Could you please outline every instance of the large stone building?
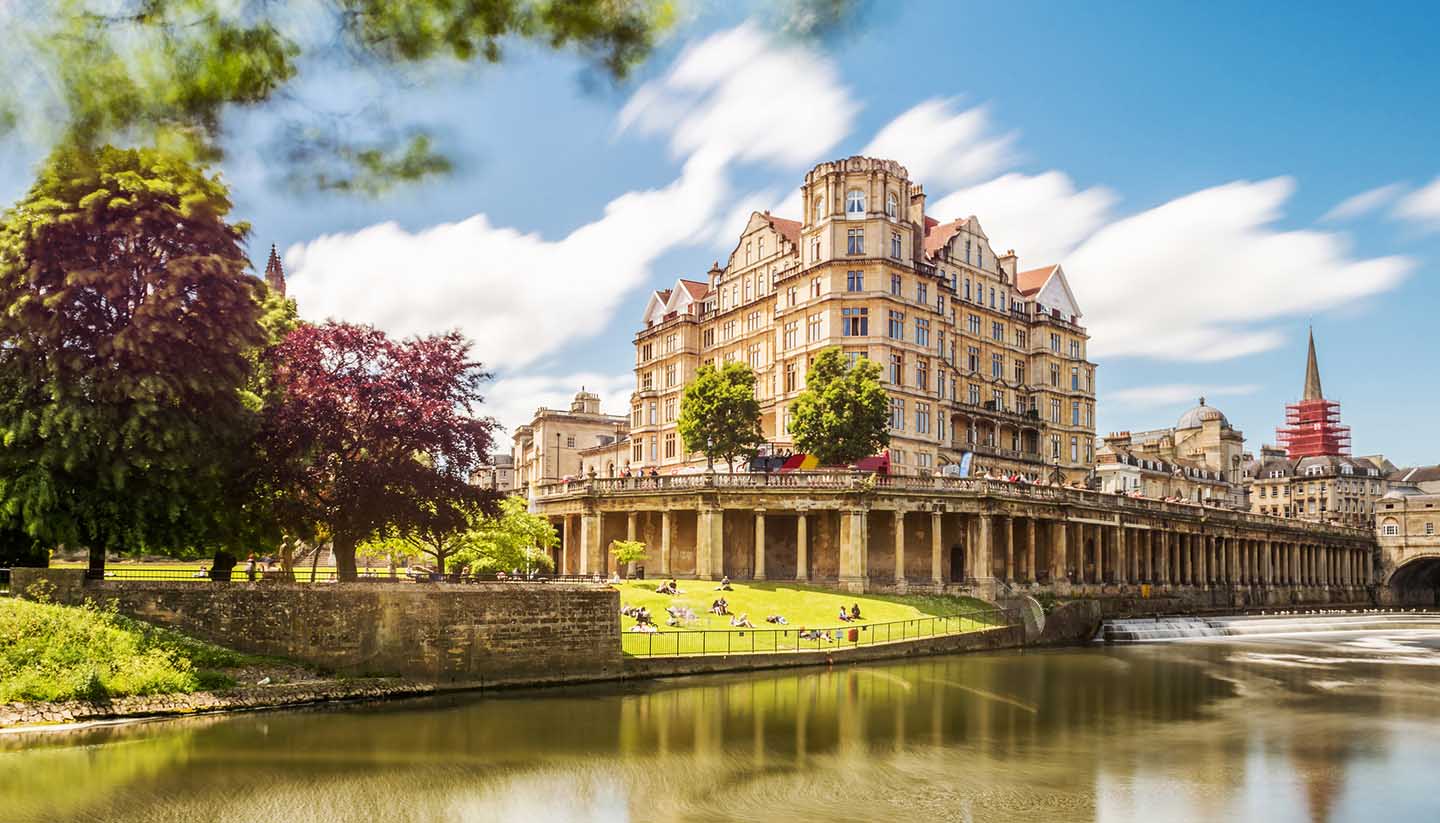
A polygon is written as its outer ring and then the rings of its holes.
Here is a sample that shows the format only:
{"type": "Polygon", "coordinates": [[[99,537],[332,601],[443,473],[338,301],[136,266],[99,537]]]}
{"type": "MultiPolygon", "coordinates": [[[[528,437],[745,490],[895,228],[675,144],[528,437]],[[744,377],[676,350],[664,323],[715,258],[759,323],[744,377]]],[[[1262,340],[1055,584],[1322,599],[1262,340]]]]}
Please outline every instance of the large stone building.
{"type": "Polygon", "coordinates": [[[530,423],[518,427],[514,433],[512,450],[515,490],[528,494],[539,484],[583,475],[582,452],[593,447],[614,442],[625,438],[628,421],[626,417],[606,414],[601,411],[599,395],[582,390],[575,395],[568,411],[540,407],[530,423]]]}
{"type": "Polygon", "coordinates": [[[1440,591],[1440,465],[1397,469],[1388,476],[1389,490],[1375,504],[1375,526],[1381,553],[1380,569],[1382,581],[1388,581],[1401,602],[1440,605],[1435,601],[1440,591]]]}
{"type": "Polygon", "coordinates": [[[1375,501],[1387,491],[1387,473],[1394,469],[1383,456],[1353,457],[1349,455],[1349,429],[1339,423],[1339,404],[1324,398],[1313,334],[1309,336],[1305,379],[1302,400],[1287,407],[1287,425],[1277,431],[1284,448],[1263,446],[1259,458],[1247,463],[1245,473],[1250,511],[1274,516],[1290,517],[1370,529],[1373,523],[1375,501]]]}
{"type": "Polygon", "coordinates": [[[940,222],[926,214],[924,189],[896,161],[852,157],[815,166],[802,184],[800,221],[754,212],[724,265],[714,265],[703,280],[683,280],[651,296],[635,341],[637,382],[631,409],[630,469],[671,473],[704,464],[703,457],[686,451],[676,428],[682,390],[702,364],[740,361],[756,371],[764,434],[772,451],[790,451],[790,405],[803,389],[810,360],[823,348],[840,346],[853,363],[863,356],[880,365],[892,405],[890,457],[895,474],[926,474],[961,465],[964,453],[971,453],[970,469],[1041,477],[1058,470],[1074,480],[1087,474],[1093,461],[1095,367],[1086,356],[1088,338],[1077,301],[1059,264],[1021,271],[1014,251],[997,254],[976,216],[940,222]]]}
{"type": "Polygon", "coordinates": [[[1242,481],[1244,440],[1243,433],[1233,428],[1220,409],[1206,405],[1203,396],[1197,406],[1184,413],[1173,428],[1136,432],[1123,431],[1106,436],[1097,452],[1096,470],[1102,491],[1154,498],[1209,503],[1240,508],[1244,492],[1242,481]]]}
{"type": "Polygon", "coordinates": [[[514,491],[516,487],[513,455],[506,453],[496,453],[491,455],[487,464],[481,466],[472,474],[471,482],[475,485],[497,491],[506,492],[514,491]]]}

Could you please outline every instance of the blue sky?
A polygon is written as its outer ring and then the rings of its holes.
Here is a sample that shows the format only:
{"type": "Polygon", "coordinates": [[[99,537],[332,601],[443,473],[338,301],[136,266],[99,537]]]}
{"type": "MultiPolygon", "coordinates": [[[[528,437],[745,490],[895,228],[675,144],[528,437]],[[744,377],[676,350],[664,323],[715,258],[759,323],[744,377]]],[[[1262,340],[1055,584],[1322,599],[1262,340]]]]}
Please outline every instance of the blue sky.
{"type": "MultiPolygon", "coordinates": [[[[1440,462],[1440,434],[1430,423],[1440,399],[1433,314],[1440,309],[1440,53],[1434,48],[1440,17],[1426,5],[1391,3],[1361,13],[1340,4],[876,3],[850,35],[803,46],[772,33],[773,22],[709,3],[690,16],[630,83],[595,83],[572,57],[518,47],[504,66],[443,72],[405,89],[377,89],[360,78],[317,73],[301,88],[300,105],[380,98],[395,123],[429,125],[460,164],[451,178],[376,200],[297,194],[273,178],[262,148],[275,120],[266,114],[237,117],[226,173],[242,216],[255,226],[251,256],[261,262],[271,241],[285,250],[302,314],[373,321],[402,334],[460,325],[499,372],[491,410],[512,425],[539,404],[558,404],[582,382],[601,390],[616,410],[631,385],[632,335],[649,291],[703,272],[727,253],[744,210],[761,207],[798,217],[791,193],[813,163],[874,148],[900,160],[926,188],[933,217],[978,216],[998,248],[1016,248],[1023,266],[1064,263],[1096,340],[1100,432],[1168,425],[1203,392],[1245,432],[1252,450],[1267,441],[1301,387],[1306,323],[1314,323],[1327,395],[1342,402],[1357,454],[1384,453],[1398,463],[1440,462]]],[[[35,150],[14,143],[0,158],[0,200],[11,202],[23,191],[35,150]]]]}

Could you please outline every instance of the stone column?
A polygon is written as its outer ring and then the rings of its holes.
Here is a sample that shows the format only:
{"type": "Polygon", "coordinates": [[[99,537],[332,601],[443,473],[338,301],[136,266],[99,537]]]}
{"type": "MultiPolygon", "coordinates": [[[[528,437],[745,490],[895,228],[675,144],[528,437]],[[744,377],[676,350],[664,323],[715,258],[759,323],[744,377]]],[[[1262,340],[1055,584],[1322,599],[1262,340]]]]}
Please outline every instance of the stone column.
{"type": "Polygon", "coordinates": [[[1179,552],[1181,560],[1181,585],[1193,585],[1195,581],[1193,564],[1194,560],[1191,536],[1188,532],[1183,532],[1178,535],[1179,541],[1179,552]]]}
{"type": "Polygon", "coordinates": [[[897,586],[903,587],[906,581],[905,572],[905,511],[901,508],[897,508],[894,513],[893,521],[894,557],[894,581],[897,586]]]}
{"type": "Polygon", "coordinates": [[[1154,555],[1155,531],[1153,529],[1142,532],[1139,536],[1143,560],[1142,575],[1144,582],[1151,584],[1155,583],[1154,570],[1154,555]]]}
{"type": "Polygon", "coordinates": [[[1051,538],[1051,585],[1057,585],[1066,578],[1067,562],[1067,539],[1066,520],[1049,520],[1048,528],[1051,538]]]}
{"type": "Polygon", "coordinates": [[[1111,542],[1115,546],[1116,576],[1116,582],[1122,585],[1130,583],[1130,566],[1127,537],[1124,528],[1118,524],[1111,529],[1111,542]]]}
{"type": "Polygon", "coordinates": [[[975,554],[975,578],[993,578],[992,561],[993,549],[992,526],[992,516],[987,513],[981,513],[977,519],[976,537],[977,547],[975,554]]]}
{"type": "MultiPolygon", "coordinates": [[[[626,541],[635,541],[638,532],[637,525],[637,512],[628,512],[627,519],[626,541]]],[[[625,573],[627,578],[633,577],[634,573],[635,562],[627,563],[625,573]]]]}
{"type": "Polygon", "coordinates": [[[696,557],[696,577],[703,579],[712,579],[723,574],[723,510],[706,507],[697,510],[696,557]]]}
{"type": "Polygon", "coordinates": [[[1105,576],[1105,561],[1106,547],[1105,542],[1107,528],[1097,525],[1093,527],[1095,538],[1095,583],[1103,586],[1106,581],[1105,576]]]}
{"type": "Polygon", "coordinates": [[[560,562],[557,564],[556,571],[562,575],[573,574],[569,567],[569,549],[575,539],[571,515],[562,515],[560,562]]]}
{"type": "Polygon", "coordinates": [[[579,573],[583,575],[599,573],[600,569],[598,564],[592,566],[599,556],[601,532],[600,525],[601,514],[594,512],[588,512],[580,515],[580,542],[579,573]]]}
{"type": "Polygon", "coordinates": [[[943,552],[943,513],[939,511],[931,511],[931,581],[938,586],[943,585],[944,579],[944,572],[942,568],[943,552]]]}
{"type": "Polygon", "coordinates": [[[1198,584],[1203,587],[1208,587],[1209,583],[1210,567],[1210,558],[1209,554],[1210,548],[1208,535],[1201,534],[1196,536],[1198,551],[1199,549],[1199,575],[1198,584]]]}
{"type": "Polygon", "coordinates": [[[808,567],[808,549],[807,514],[803,510],[797,516],[797,553],[796,580],[805,581],[809,580],[808,567]]]}
{"type": "Polygon", "coordinates": [[[1014,583],[1015,579],[1015,517],[1006,517],[1005,522],[1005,583],[1014,583]]]}
{"type": "Polygon", "coordinates": [[[1026,581],[1033,583],[1038,580],[1036,565],[1037,559],[1036,530],[1036,522],[1034,516],[1026,519],[1026,581]]]}
{"type": "Polygon", "coordinates": [[[754,569],[753,580],[766,580],[765,548],[766,538],[766,519],[765,510],[758,508],[755,512],[754,545],[754,569]]]}
{"type": "Polygon", "coordinates": [[[868,515],[865,509],[854,509],[842,512],[842,529],[839,561],[839,575],[842,586],[856,590],[863,590],[866,580],[866,562],[868,530],[868,515]]]}
{"type": "Polygon", "coordinates": [[[671,574],[672,513],[667,509],[661,512],[661,548],[660,553],[661,569],[661,575],[667,577],[671,574]]]}

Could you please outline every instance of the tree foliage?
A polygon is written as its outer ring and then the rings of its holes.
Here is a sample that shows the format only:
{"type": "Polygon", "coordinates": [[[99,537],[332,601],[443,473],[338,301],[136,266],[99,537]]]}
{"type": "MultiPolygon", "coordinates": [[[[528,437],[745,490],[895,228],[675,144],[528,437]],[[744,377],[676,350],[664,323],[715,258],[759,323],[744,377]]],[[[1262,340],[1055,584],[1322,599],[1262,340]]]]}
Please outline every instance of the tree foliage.
{"type": "Polygon", "coordinates": [[[471,485],[467,480],[491,450],[495,422],[474,415],[482,399],[479,387],[490,375],[469,357],[469,343],[457,333],[395,341],[370,326],[331,322],[321,325],[299,324],[268,356],[274,388],[259,441],[275,516],[292,536],[310,539],[326,535],[333,543],[339,576],[354,578],[356,544],[384,534],[449,533],[464,529],[469,511],[494,509],[494,493],[471,485]]]}
{"type": "Polygon", "coordinates": [[[529,512],[526,499],[513,495],[500,502],[499,514],[482,518],[468,536],[468,546],[459,559],[477,573],[487,573],[552,569],[554,564],[548,550],[559,544],[559,537],[553,525],[544,517],[529,512]]]}
{"type": "Polygon", "coordinates": [[[760,405],[755,395],[755,375],[746,365],[738,362],[728,362],[718,369],[709,364],[700,366],[695,378],[684,390],[677,427],[687,451],[703,453],[722,460],[733,470],[733,461],[739,457],[752,455],[765,441],[760,425],[760,405]]]}
{"type": "MultiPolygon", "coordinates": [[[[232,3],[215,0],[21,0],[0,12],[14,56],[11,81],[0,94],[0,124],[58,125],[56,142],[84,146],[124,138],[189,149],[198,160],[221,158],[227,109],[269,105],[293,93],[308,72],[325,70],[393,77],[426,66],[502,60],[505,45],[525,41],[578,52],[616,79],[625,78],[674,19],[670,0],[491,0],[457,3],[446,0],[281,0],[263,3],[232,3]]],[[[297,120],[286,130],[298,168],[312,167],[319,154],[329,161],[327,172],[301,175],[318,187],[372,191],[449,170],[449,161],[435,151],[425,133],[385,128],[383,106],[355,119],[369,127],[350,134],[316,116],[297,120]]]]}
{"type": "Polygon", "coordinates": [[[791,406],[792,416],[790,430],[798,450],[816,456],[822,465],[845,465],[875,454],[889,443],[888,424],[889,398],[881,383],[879,366],[862,357],[853,367],[847,365],[843,352],[837,347],[823,350],[815,359],[806,377],[806,388],[791,406]]]}
{"type": "Polygon", "coordinates": [[[617,567],[626,567],[630,564],[644,562],[647,556],[647,545],[641,541],[635,540],[622,540],[618,539],[611,542],[610,552],[616,563],[617,567]]]}
{"type": "Polygon", "coordinates": [[[241,245],[248,227],[225,221],[231,205],[224,185],[198,168],[159,151],[102,148],[94,152],[66,149],[52,155],[26,197],[0,220],[0,521],[49,544],[89,547],[103,563],[103,551],[168,551],[232,540],[244,529],[241,480],[257,418],[244,392],[254,378],[255,351],[266,342],[261,322],[264,284],[245,273],[249,264],[241,245]]]}

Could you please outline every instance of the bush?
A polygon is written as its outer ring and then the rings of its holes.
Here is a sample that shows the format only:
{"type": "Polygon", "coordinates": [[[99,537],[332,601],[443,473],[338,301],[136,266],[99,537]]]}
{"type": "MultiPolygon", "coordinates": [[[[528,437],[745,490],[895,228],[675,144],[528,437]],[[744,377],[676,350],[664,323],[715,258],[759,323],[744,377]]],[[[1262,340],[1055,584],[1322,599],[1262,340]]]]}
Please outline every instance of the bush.
{"type": "Polygon", "coordinates": [[[102,608],[89,604],[77,608],[13,599],[0,600],[0,703],[18,701],[100,700],[111,697],[189,692],[232,685],[234,681],[216,669],[244,664],[255,659],[117,614],[113,608],[102,608]]]}

